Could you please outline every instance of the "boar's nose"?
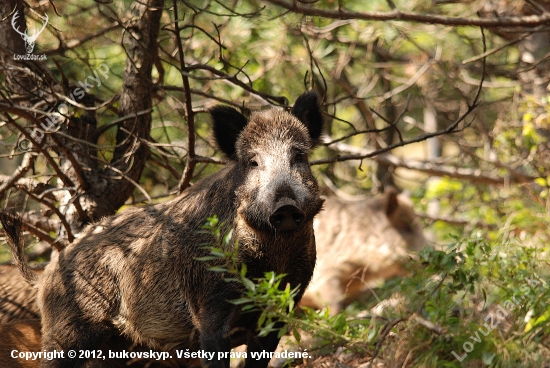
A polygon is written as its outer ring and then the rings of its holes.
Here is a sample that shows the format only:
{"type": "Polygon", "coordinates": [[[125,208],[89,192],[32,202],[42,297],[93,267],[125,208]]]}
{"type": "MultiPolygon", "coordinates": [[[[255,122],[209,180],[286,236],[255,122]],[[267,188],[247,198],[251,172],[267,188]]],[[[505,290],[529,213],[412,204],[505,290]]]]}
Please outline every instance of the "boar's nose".
{"type": "Polygon", "coordinates": [[[278,202],[276,206],[275,205],[276,210],[270,215],[269,220],[270,224],[276,229],[282,231],[293,230],[298,228],[302,223],[305,218],[305,213],[296,206],[296,202],[293,200],[288,198],[284,198],[278,202]]]}

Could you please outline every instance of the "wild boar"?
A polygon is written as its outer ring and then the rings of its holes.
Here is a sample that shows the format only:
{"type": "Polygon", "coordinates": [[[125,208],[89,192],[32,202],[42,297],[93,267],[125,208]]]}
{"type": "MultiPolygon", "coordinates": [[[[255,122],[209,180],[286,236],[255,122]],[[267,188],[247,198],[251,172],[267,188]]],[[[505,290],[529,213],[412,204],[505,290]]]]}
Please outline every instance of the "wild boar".
{"type": "MultiPolygon", "coordinates": [[[[205,244],[232,248],[238,242],[237,263],[247,265],[247,276],[251,278],[261,277],[267,271],[287,274],[282,284],[289,283],[291,287],[300,286],[296,302],[300,299],[312,276],[316,257],[313,219],[322,206],[318,185],[308,163],[308,153],[318,143],[323,124],[317,92],[308,92],[299,97],[290,112],[276,109],[252,113],[248,119],[233,108],[221,106],[211,108],[215,141],[228,158],[226,167],[193,185],[176,198],[166,203],[131,209],[104,220],[91,227],[81,238],[54,257],[38,281],[38,302],[42,317],[43,350],[94,350],[110,334],[122,334],[134,342],[167,351],[178,349],[202,350],[210,355],[201,361],[204,367],[229,367],[229,352],[231,347],[246,343],[248,356],[244,367],[266,367],[270,358],[255,359],[252,353],[273,352],[278,343],[277,331],[262,337],[257,336],[256,327],[259,313],[241,313],[241,307],[229,302],[242,294],[243,286],[236,282],[225,282],[225,274],[210,271],[206,262],[196,259],[209,255],[210,250],[205,244]],[[234,232],[229,246],[202,229],[206,218],[214,214],[234,232]]],[[[24,260],[23,246],[9,222],[13,218],[4,213],[3,222],[16,260],[24,260]]],[[[77,357],[42,361],[41,368],[80,368],[84,362],[77,357]]],[[[31,283],[32,278],[25,262],[18,262],[21,271],[31,283]]]]}
{"type": "MultiPolygon", "coordinates": [[[[0,265],[0,324],[4,324],[12,321],[26,319],[36,319],[40,318],[36,297],[38,290],[29,285],[15,266],[11,265],[0,265]]],[[[35,270],[35,272],[41,272],[41,270],[35,270]]]]}
{"type": "Polygon", "coordinates": [[[402,260],[407,257],[409,251],[419,251],[426,243],[422,229],[409,201],[391,188],[381,195],[366,200],[348,201],[334,197],[327,198],[323,210],[316,218],[314,226],[317,246],[317,263],[312,280],[302,300],[302,305],[318,308],[329,306],[331,314],[336,314],[352,301],[355,300],[377,280],[389,278],[403,273],[402,260]]]}

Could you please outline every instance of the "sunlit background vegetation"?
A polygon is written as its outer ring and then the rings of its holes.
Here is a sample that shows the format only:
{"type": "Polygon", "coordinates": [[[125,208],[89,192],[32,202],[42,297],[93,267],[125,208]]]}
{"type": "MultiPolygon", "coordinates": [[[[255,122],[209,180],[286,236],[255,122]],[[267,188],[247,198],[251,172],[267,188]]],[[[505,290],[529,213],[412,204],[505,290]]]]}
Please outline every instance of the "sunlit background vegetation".
{"type": "MultiPolygon", "coordinates": [[[[266,2],[245,0],[241,1],[177,1],[179,38],[175,34],[174,3],[166,1],[158,38],[158,55],[154,63],[149,157],[139,178],[139,186],[124,205],[139,205],[148,202],[144,192],[156,203],[176,196],[189,149],[185,96],[178,42],[184,51],[184,74],[189,79],[196,134],[195,152],[202,157],[222,158],[213,147],[207,109],[219,103],[231,104],[245,111],[292,104],[303,91],[314,88],[324,96],[323,108],[328,121],[324,143],[310,158],[325,195],[373,195],[392,185],[409,193],[432,244],[410,263],[411,277],[388,281],[370,297],[331,319],[326,312],[307,311],[288,320],[311,339],[323,354],[350,366],[362,366],[375,354],[377,362],[388,367],[541,367],[549,361],[548,250],[550,238],[550,128],[549,117],[550,39],[548,26],[486,28],[429,23],[420,21],[339,19],[307,15],[266,2]],[[472,337],[483,327],[488,316],[514,297],[521,302],[511,305],[505,318],[477,343],[472,337]],[[369,311],[384,300],[392,301],[379,317],[369,311]],[[475,103],[477,107],[462,119],[458,118],[475,103]],[[464,351],[464,342],[472,342],[472,353],[464,351]],[[439,135],[425,140],[425,134],[442,131],[439,135]]],[[[116,143],[119,99],[127,56],[121,40],[133,31],[126,27],[132,15],[133,1],[53,1],[56,11],[49,3],[31,0],[26,2],[37,14],[49,14],[49,26],[38,38],[34,53],[48,55],[44,64],[58,83],[77,86],[102,64],[109,66],[108,76],[88,91],[95,96],[95,118],[100,131],[95,158],[101,167],[109,168],[116,143]]],[[[338,5],[350,11],[391,13],[393,6],[405,13],[433,14],[449,18],[484,19],[549,15],[550,5],[547,1],[337,1],[321,0],[298,5],[338,13],[338,5]]],[[[30,131],[37,124],[12,111],[1,113],[0,184],[6,183],[24,158],[18,144],[24,138],[14,124],[30,131]]],[[[40,215],[56,221],[58,216],[24,191],[25,183],[0,188],[2,207],[40,215]]],[[[64,186],[43,155],[36,152],[36,162],[23,178],[54,187],[64,186]]],[[[49,244],[29,236],[27,242],[36,262],[47,260],[49,244]]],[[[193,182],[219,169],[219,160],[199,160],[193,174],[193,182]]],[[[71,121],[84,124],[88,111],[71,105],[71,121]]],[[[2,101],[8,105],[14,98],[2,77],[2,101]]],[[[27,8],[27,27],[40,27],[40,19],[27,8]]],[[[54,240],[63,235],[59,225],[46,232],[54,240]]],[[[49,146],[52,157],[59,162],[62,155],[55,147],[49,146]]],[[[10,261],[6,247],[0,249],[2,261],[10,261]]],[[[69,131],[66,122],[57,128],[62,132],[69,131]]],[[[45,105],[34,102],[34,107],[46,111],[45,105]]],[[[50,98],[47,106],[56,106],[56,100],[50,98]]],[[[60,199],[52,198],[53,205],[60,206],[60,199]]]]}

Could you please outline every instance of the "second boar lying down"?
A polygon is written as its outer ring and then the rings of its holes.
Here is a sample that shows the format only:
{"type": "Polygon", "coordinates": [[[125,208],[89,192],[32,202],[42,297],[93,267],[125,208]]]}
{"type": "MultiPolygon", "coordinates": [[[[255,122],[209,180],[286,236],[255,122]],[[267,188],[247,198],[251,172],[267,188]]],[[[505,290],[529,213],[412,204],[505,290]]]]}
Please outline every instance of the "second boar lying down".
{"type": "MultiPolygon", "coordinates": [[[[205,244],[225,247],[210,234],[200,231],[207,217],[216,213],[221,222],[233,228],[232,247],[238,239],[238,261],[247,265],[247,278],[261,277],[267,271],[287,274],[282,284],[290,283],[291,287],[301,286],[296,302],[300,299],[312,275],[316,256],[312,221],[322,205],[317,183],[310,170],[307,155],[320,137],[323,121],[316,92],[309,92],[299,97],[290,113],[283,110],[273,110],[252,113],[248,120],[233,108],[217,107],[211,110],[216,141],[231,161],[225,168],[195,184],[180,196],[166,203],[128,210],[95,225],[75,243],[63,250],[47,267],[39,281],[38,301],[42,316],[43,350],[93,350],[112,334],[122,334],[135,342],[166,351],[178,349],[202,350],[214,354],[214,360],[202,359],[205,367],[229,367],[229,347],[247,343],[249,356],[244,367],[266,367],[269,359],[252,359],[250,352],[274,351],[278,343],[277,331],[261,338],[255,332],[258,314],[251,313],[241,314],[240,308],[228,302],[243,293],[241,284],[225,282],[223,274],[209,271],[207,264],[196,259],[210,254],[205,244]]],[[[41,368],[79,367],[84,363],[77,358],[42,361],[41,368]]],[[[22,259],[22,245],[12,241],[16,258],[22,259]]]]}
{"type": "Polygon", "coordinates": [[[326,198],[324,209],[315,219],[315,234],[317,242],[317,265],[311,282],[302,301],[302,305],[318,308],[329,306],[331,314],[338,313],[348,304],[369,288],[375,281],[402,274],[402,259],[407,257],[407,251],[417,251],[425,245],[426,240],[410,203],[392,188],[385,193],[376,197],[364,200],[348,201],[333,197],[326,198]]]}

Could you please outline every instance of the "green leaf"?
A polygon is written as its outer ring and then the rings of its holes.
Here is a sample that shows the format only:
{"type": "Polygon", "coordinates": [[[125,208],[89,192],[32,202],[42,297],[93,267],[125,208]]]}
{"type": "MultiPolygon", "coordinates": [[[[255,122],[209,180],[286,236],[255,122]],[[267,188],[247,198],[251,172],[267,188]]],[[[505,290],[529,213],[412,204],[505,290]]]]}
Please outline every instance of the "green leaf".
{"type": "Polygon", "coordinates": [[[243,277],[241,277],[241,280],[246,288],[249,290],[254,291],[256,290],[256,286],[250,279],[243,277]]]}
{"type": "Polygon", "coordinates": [[[293,328],[292,331],[292,333],[297,343],[300,344],[301,340],[301,336],[297,328],[293,328]]]}
{"type": "Polygon", "coordinates": [[[372,328],[370,328],[367,338],[367,341],[372,342],[370,341],[374,341],[374,340],[378,334],[378,330],[374,327],[372,328]]]}
{"type": "Polygon", "coordinates": [[[229,245],[233,234],[233,229],[230,229],[225,235],[223,239],[223,243],[227,245],[229,245]]]}
{"type": "Polygon", "coordinates": [[[233,304],[238,305],[242,304],[249,303],[253,302],[253,300],[249,298],[238,298],[240,299],[236,299],[229,301],[233,304]]]}
{"type": "Polygon", "coordinates": [[[285,335],[286,335],[288,331],[288,327],[289,326],[285,325],[279,330],[278,335],[279,339],[280,338],[285,335]]]}
{"type": "Polygon", "coordinates": [[[206,261],[215,260],[219,259],[219,257],[211,256],[205,256],[203,257],[196,257],[195,259],[199,261],[206,261]]]}
{"type": "Polygon", "coordinates": [[[267,314],[265,310],[264,310],[260,316],[258,320],[258,327],[262,328],[263,325],[267,317],[267,314]]]}
{"type": "Polygon", "coordinates": [[[488,352],[483,352],[482,355],[482,360],[483,364],[487,365],[487,366],[491,365],[493,361],[497,354],[488,352]]]}

